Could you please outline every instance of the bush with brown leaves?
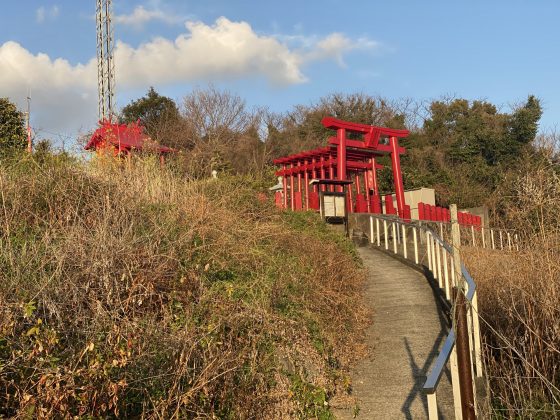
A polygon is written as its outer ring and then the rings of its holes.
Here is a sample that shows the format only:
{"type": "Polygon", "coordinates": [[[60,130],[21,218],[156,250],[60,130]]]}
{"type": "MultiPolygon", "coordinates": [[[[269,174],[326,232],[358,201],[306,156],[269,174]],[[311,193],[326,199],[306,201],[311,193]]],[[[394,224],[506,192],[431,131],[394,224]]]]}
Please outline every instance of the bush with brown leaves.
{"type": "Polygon", "coordinates": [[[68,417],[72,416],[268,418],[328,415],[328,399],[345,388],[347,367],[358,346],[367,320],[360,298],[363,274],[351,245],[327,230],[315,214],[282,213],[271,203],[257,200],[256,187],[240,177],[191,182],[148,159],[127,162],[78,163],[54,156],[39,163],[28,157],[0,166],[0,416],[68,417]],[[299,388],[309,390],[309,398],[293,391],[299,388]]]}

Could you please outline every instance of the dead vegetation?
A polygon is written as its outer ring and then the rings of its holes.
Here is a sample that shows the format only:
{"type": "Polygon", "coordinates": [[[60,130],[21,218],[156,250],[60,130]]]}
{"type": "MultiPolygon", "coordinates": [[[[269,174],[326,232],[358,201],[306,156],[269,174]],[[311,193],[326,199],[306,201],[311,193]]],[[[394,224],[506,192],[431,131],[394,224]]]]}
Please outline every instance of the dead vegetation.
{"type": "Polygon", "coordinates": [[[504,219],[508,226],[515,227],[524,241],[519,252],[506,252],[470,249],[465,252],[466,263],[480,287],[479,302],[487,373],[489,378],[494,418],[545,419],[560,417],[560,225],[557,218],[560,213],[560,179],[554,165],[545,161],[532,171],[511,178],[501,192],[504,205],[504,219]]]}
{"type": "Polygon", "coordinates": [[[327,231],[314,215],[282,213],[256,197],[259,185],[237,177],[191,182],[150,160],[134,160],[128,164],[85,164],[54,156],[40,163],[29,157],[0,166],[1,215],[0,222],[0,416],[45,418],[83,416],[87,417],[206,418],[329,418],[328,401],[349,388],[346,371],[349,361],[356,356],[367,317],[359,296],[363,275],[350,244],[327,231]]]}

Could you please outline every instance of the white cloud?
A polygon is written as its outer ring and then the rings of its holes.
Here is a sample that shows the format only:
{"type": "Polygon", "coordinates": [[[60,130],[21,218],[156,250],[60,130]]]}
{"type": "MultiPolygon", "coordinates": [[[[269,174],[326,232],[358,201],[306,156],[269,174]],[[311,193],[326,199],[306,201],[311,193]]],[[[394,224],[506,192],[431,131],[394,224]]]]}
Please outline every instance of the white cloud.
{"type": "Polygon", "coordinates": [[[352,40],[340,33],[334,33],[321,40],[317,44],[317,49],[311,55],[315,54],[318,57],[325,59],[331,58],[336,60],[339,65],[344,66],[342,54],[358,47],[352,40]]]}
{"type": "Polygon", "coordinates": [[[333,33],[322,39],[311,38],[306,39],[305,44],[313,46],[308,53],[303,56],[306,61],[314,61],[331,59],[336,61],[341,67],[346,67],[343,59],[343,55],[353,50],[371,50],[379,48],[381,46],[378,42],[365,38],[351,39],[341,33],[333,33]]]}
{"type": "Polygon", "coordinates": [[[297,51],[293,51],[273,37],[257,35],[247,22],[233,22],[221,16],[212,26],[199,22],[186,22],[188,33],[180,35],[174,41],[160,37],[134,48],[121,42],[117,45],[116,62],[119,67],[119,83],[129,85],[157,83],[169,83],[196,80],[233,79],[256,76],[264,76],[270,83],[283,85],[304,82],[306,79],[301,70],[302,57],[297,51]]]}
{"type": "Polygon", "coordinates": [[[36,20],[38,23],[42,23],[45,19],[46,11],[44,7],[42,6],[36,10],[36,20]]]}
{"type": "Polygon", "coordinates": [[[32,99],[32,115],[37,128],[43,128],[57,131],[64,130],[76,130],[85,122],[95,122],[96,110],[96,66],[93,60],[84,65],[72,65],[67,60],[61,59],[52,60],[45,54],[34,55],[17,43],[9,41],[0,46],[0,96],[7,96],[23,109],[25,105],[25,100],[29,88],[32,99]]]}
{"type": "Polygon", "coordinates": [[[59,15],[59,9],[58,5],[54,5],[49,8],[45,8],[44,6],[39,7],[36,11],[36,22],[39,23],[43,23],[46,19],[53,20],[59,15]]]}
{"type": "MultiPolygon", "coordinates": [[[[248,23],[231,21],[221,16],[212,26],[199,22],[186,22],[187,32],[174,39],[157,38],[135,47],[122,42],[117,43],[115,53],[117,94],[133,88],[145,88],[150,85],[160,86],[165,84],[250,78],[263,78],[273,85],[288,85],[302,83],[307,80],[303,70],[309,63],[320,60],[333,60],[342,64],[343,53],[358,48],[374,48],[376,43],[366,40],[353,40],[342,34],[335,33],[323,38],[312,37],[300,42],[286,42],[277,36],[257,34],[248,23]]],[[[45,54],[33,54],[17,43],[10,41],[0,46],[0,95],[9,97],[23,107],[28,88],[31,92],[35,125],[52,131],[75,130],[84,125],[92,125],[96,122],[97,94],[97,74],[95,56],[84,64],[73,64],[61,58],[53,59],[45,54]]]]}
{"type": "Polygon", "coordinates": [[[116,15],[114,18],[115,23],[123,25],[127,25],[140,28],[146,23],[152,21],[160,21],[169,24],[175,24],[184,22],[185,18],[171,13],[167,13],[159,9],[153,9],[149,10],[141,5],[135,8],[131,14],[116,15]]]}

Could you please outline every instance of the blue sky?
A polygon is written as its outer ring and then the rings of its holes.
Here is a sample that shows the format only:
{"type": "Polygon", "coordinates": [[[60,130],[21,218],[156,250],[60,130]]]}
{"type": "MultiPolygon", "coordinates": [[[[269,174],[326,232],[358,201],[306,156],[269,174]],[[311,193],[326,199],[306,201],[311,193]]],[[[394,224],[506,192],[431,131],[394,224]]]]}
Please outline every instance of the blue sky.
{"type": "MultiPolygon", "coordinates": [[[[195,87],[211,83],[239,94],[251,105],[265,105],[276,111],[286,111],[296,104],[308,104],[331,92],[361,92],[393,98],[431,99],[447,95],[476,99],[484,98],[504,108],[533,94],[541,98],[545,109],[540,129],[552,128],[558,122],[560,113],[560,90],[558,80],[560,65],[560,31],[556,23],[560,15],[560,2],[550,1],[347,1],[332,0],[314,1],[230,1],[114,0],[115,34],[120,43],[117,49],[117,103],[121,106],[142,95],[151,84],[160,92],[178,100],[195,87]]],[[[33,125],[45,137],[52,133],[63,133],[71,136],[89,129],[96,123],[96,84],[94,68],[95,46],[94,0],[27,0],[18,2],[5,2],[0,19],[0,96],[7,96],[23,107],[27,89],[31,88],[33,125]]]]}

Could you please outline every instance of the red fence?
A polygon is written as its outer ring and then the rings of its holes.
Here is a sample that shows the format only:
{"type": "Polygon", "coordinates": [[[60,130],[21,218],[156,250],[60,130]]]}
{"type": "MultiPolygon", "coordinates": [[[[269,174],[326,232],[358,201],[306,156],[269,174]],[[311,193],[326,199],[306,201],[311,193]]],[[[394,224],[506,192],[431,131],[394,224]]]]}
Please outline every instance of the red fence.
{"type": "MultiPolygon", "coordinates": [[[[418,219],[421,220],[441,222],[450,222],[450,213],[449,209],[419,202],[418,205],[418,219]]],[[[458,220],[461,225],[480,227],[482,223],[481,217],[465,212],[458,212],[458,220]]]]}
{"type": "MultiPolygon", "coordinates": [[[[397,215],[397,210],[394,204],[394,200],[391,194],[380,196],[373,194],[369,197],[369,204],[364,194],[356,194],[354,198],[351,192],[348,198],[350,212],[397,215]],[[384,201],[384,207],[380,202],[384,201]]],[[[449,209],[420,202],[418,205],[418,220],[442,222],[450,222],[450,213],[449,209]]],[[[459,224],[466,226],[470,226],[481,227],[482,223],[481,217],[465,212],[458,212],[459,224]]],[[[309,196],[308,208],[314,210],[319,210],[319,198],[318,193],[310,191],[309,196]]],[[[301,192],[294,192],[294,210],[299,211],[305,209],[301,192]]],[[[283,207],[282,192],[278,191],[275,196],[275,201],[278,207],[283,207]]],[[[411,220],[411,210],[409,205],[405,205],[403,210],[405,220],[411,220]]]]}

